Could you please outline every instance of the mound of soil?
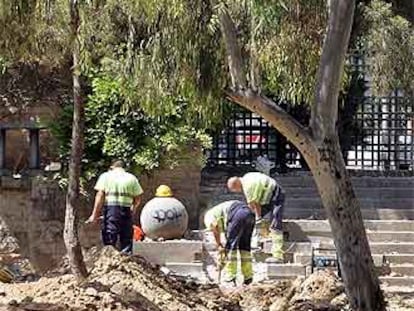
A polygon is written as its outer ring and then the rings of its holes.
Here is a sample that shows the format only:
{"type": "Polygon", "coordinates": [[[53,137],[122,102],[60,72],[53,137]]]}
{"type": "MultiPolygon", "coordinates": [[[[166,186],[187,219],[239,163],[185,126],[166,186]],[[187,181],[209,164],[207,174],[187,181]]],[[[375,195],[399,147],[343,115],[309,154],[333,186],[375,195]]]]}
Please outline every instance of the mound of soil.
{"type": "MultiPolygon", "coordinates": [[[[349,310],[342,283],[334,274],[327,271],[316,272],[305,280],[271,282],[230,289],[211,285],[199,285],[189,279],[168,276],[161,272],[158,266],[152,265],[141,258],[123,255],[111,247],[106,247],[99,251],[95,249],[88,252],[85,257],[90,274],[87,279],[80,282],[69,274],[59,274],[68,271],[68,264],[63,262],[60,268],[36,281],[10,284],[0,284],[0,311],[83,311],[87,310],[144,311],[307,311],[337,311],[349,310]]],[[[390,310],[410,310],[413,301],[403,297],[389,296],[390,310]]]]}
{"type": "Polygon", "coordinates": [[[123,255],[111,247],[106,247],[101,250],[87,279],[79,283],[72,275],[66,275],[40,278],[37,282],[14,284],[3,284],[0,291],[0,303],[10,305],[9,310],[61,310],[112,310],[146,310],[150,311],[171,310],[198,310],[202,311],[213,310],[240,310],[238,303],[222,296],[216,287],[205,288],[191,284],[187,284],[167,277],[156,268],[139,258],[123,255]]]}

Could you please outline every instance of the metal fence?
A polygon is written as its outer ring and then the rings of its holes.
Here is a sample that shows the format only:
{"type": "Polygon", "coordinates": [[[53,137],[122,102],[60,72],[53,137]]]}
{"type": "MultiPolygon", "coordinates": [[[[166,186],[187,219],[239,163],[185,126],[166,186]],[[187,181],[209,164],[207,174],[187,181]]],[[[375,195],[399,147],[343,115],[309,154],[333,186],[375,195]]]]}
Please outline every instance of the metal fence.
{"type": "Polygon", "coordinates": [[[412,98],[406,98],[398,96],[377,98],[369,97],[354,100],[359,100],[358,109],[355,116],[355,120],[359,130],[355,132],[352,138],[351,145],[344,155],[348,168],[368,170],[413,170],[414,162],[414,102],[412,98]]]}
{"type": "MultiPolygon", "coordinates": [[[[365,96],[352,98],[353,104],[357,107],[352,119],[353,129],[347,132],[342,139],[341,144],[346,147],[343,151],[346,164],[349,169],[364,170],[413,170],[414,164],[414,99],[400,96],[384,97],[380,98],[365,96]]],[[[252,164],[258,156],[266,156],[274,163],[279,170],[290,169],[303,169],[305,164],[299,152],[282,136],[261,117],[251,112],[238,110],[227,120],[221,132],[214,136],[213,147],[208,153],[208,164],[212,166],[224,164],[234,166],[252,164]]]]}
{"type": "Polygon", "coordinates": [[[258,156],[267,156],[273,162],[275,162],[278,168],[288,167],[293,168],[301,168],[301,157],[299,152],[280,134],[266,121],[258,115],[247,111],[235,111],[230,118],[226,121],[222,131],[213,137],[213,148],[208,153],[208,164],[213,166],[226,164],[236,166],[241,165],[252,164],[258,156]]]}

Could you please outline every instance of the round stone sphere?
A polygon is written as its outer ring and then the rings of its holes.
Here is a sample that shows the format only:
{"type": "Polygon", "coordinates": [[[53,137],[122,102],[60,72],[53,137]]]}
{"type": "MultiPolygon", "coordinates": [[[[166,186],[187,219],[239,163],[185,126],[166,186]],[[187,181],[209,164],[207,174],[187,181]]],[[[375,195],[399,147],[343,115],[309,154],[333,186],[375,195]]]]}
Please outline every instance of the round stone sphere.
{"type": "Polygon", "coordinates": [[[156,239],[160,238],[167,239],[173,239],[182,238],[188,227],[188,214],[184,205],[178,200],[172,197],[156,197],[146,203],[141,212],[140,219],[142,229],[146,236],[152,239],[156,239]]]}

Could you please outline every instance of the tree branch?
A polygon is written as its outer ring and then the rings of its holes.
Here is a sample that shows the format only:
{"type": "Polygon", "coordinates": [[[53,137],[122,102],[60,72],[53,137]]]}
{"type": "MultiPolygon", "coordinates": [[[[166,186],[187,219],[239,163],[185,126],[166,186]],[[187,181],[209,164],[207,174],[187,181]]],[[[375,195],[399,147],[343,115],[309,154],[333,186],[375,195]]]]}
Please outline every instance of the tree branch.
{"type": "Polygon", "coordinates": [[[324,42],[322,55],[320,62],[314,104],[312,108],[310,125],[313,136],[317,142],[321,142],[326,136],[330,136],[336,133],[336,126],[338,111],[338,96],[344,64],[345,56],[349,41],[353,20],[353,16],[355,8],[355,0],[331,0],[327,34],[324,42]]]}
{"type": "Polygon", "coordinates": [[[251,111],[259,114],[266,120],[284,136],[295,145],[296,148],[308,159],[310,154],[314,154],[314,150],[312,150],[314,144],[310,135],[306,128],[292,117],[292,116],[270,99],[262,95],[258,95],[250,90],[227,93],[228,98],[251,111]]]}
{"type": "Polygon", "coordinates": [[[227,51],[228,63],[231,80],[233,90],[243,90],[247,88],[246,77],[244,72],[242,56],[241,49],[238,43],[237,38],[237,32],[233,21],[228,12],[224,7],[220,15],[220,23],[227,51]]]}
{"type": "Polygon", "coordinates": [[[223,10],[220,16],[220,21],[224,39],[226,46],[228,58],[228,64],[232,82],[233,92],[226,93],[229,99],[250,110],[257,113],[269,122],[284,136],[293,143],[298,150],[307,158],[308,154],[315,152],[311,150],[314,144],[306,128],[304,127],[283,109],[270,99],[264,96],[259,95],[248,87],[244,73],[243,62],[241,54],[241,50],[238,43],[236,31],[234,24],[227,10],[223,10]]]}

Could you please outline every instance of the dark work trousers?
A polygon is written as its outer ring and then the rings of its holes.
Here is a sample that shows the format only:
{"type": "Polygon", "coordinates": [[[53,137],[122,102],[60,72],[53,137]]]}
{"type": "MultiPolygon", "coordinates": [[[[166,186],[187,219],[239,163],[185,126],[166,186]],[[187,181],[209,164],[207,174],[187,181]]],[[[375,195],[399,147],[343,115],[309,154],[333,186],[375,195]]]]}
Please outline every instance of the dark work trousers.
{"type": "Polygon", "coordinates": [[[132,216],[131,211],[129,207],[117,206],[104,206],[103,213],[102,232],[102,240],[104,245],[111,245],[116,247],[119,239],[120,250],[124,252],[130,252],[132,249],[133,227],[132,216]]]}
{"type": "Polygon", "coordinates": [[[231,206],[228,216],[227,221],[226,240],[226,247],[225,247],[227,251],[240,249],[238,250],[250,252],[251,248],[251,239],[254,228],[255,222],[255,215],[251,210],[246,204],[241,202],[237,202],[231,206]]]}
{"type": "Polygon", "coordinates": [[[279,186],[277,186],[273,193],[269,204],[263,205],[262,208],[262,217],[266,219],[270,220],[270,224],[269,229],[275,231],[282,231],[283,209],[284,211],[285,194],[284,190],[279,186]]]}

